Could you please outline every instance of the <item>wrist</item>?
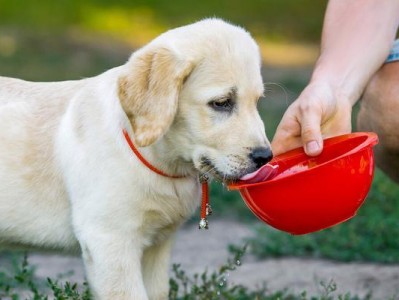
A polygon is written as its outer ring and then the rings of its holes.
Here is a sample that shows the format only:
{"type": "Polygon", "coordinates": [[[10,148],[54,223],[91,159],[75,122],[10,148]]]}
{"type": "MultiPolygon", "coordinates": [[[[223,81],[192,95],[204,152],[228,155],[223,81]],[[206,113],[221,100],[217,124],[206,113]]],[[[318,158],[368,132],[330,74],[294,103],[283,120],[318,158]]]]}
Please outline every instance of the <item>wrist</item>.
{"type": "MultiPolygon", "coordinates": [[[[332,97],[333,97],[341,102],[349,103],[352,106],[358,101],[363,91],[365,84],[361,84],[358,82],[349,79],[350,76],[336,71],[332,68],[320,68],[316,67],[312,75],[309,85],[316,86],[320,86],[324,88],[322,89],[328,90],[332,97]]],[[[356,74],[352,77],[356,78],[356,74]]]]}

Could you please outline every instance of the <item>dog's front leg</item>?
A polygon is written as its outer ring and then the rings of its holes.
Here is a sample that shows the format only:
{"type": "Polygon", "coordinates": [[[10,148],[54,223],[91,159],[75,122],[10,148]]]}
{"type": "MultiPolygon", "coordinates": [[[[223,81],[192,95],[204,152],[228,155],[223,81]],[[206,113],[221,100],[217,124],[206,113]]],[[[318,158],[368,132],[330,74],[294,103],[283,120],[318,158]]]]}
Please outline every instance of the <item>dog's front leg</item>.
{"type": "Polygon", "coordinates": [[[164,300],[168,299],[169,289],[169,276],[168,274],[170,258],[170,254],[172,243],[172,238],[168,238],[160,243],[152,246],[148,248],[144,251],[143,260],[143,273],[144,281],[148,295],[150,300],[164,300]]]}
{"type": "Polygon", "coordinates": [[[114,229],[105,228],[101,226],[89,225],[85,222],[84,226],[79,228],[78,238],[81,245],[87,276],[95,299],[108,300],[112,299],[125,300],[147,300],[148,298],[144,285],[141,270],[142,250],[140,246],[140,238],[132,233],[124,233],[114,229]]]}

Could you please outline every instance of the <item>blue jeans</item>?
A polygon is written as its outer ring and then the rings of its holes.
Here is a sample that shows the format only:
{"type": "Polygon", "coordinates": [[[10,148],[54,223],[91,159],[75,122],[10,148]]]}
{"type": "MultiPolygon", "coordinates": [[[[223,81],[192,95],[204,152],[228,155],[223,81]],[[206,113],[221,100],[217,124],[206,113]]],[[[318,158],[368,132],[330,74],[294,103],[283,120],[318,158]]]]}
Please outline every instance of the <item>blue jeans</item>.
{"type": "Polygon", "coordinates": [[[395,41],[388,57],[386,61],[384,62],[387,63],[397,61],[399,61],[399,39],[397,40],[395,40],[395,41]]]}

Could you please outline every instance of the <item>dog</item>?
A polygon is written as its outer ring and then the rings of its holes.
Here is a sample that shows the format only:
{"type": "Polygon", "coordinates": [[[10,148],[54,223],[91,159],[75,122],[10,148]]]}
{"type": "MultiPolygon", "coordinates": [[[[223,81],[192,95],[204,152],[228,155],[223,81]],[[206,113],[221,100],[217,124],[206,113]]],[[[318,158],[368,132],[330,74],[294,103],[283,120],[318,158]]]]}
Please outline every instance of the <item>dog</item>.
{"type": "Polygon", "coordinates": [[[199,207],[201,195],[199,175],[206,174],[217,180],[233,181],[248,173],[255,171],[271,159],[270,144],[265,134],[264,125],[257,111],[257,101],[262,96],[264,88],[260,71],[261,63],[258,46],[248,32],[241,28],[219,19],[206,19],[196,23],[167,31],[131,55],[127,63],[94,77],[75,81],[36,83],[0,76],[0,244],[2,248],[42,249],[74,253],[81,253],[90,287],[96,299],[167,299],[169,259],[174,232],[199,207]],[[162,176],[144,164],[138,155],[151,165],[169,176],[162,176]],[[129,146],[129,138],[139,154],[135,154],[129,146]]]}

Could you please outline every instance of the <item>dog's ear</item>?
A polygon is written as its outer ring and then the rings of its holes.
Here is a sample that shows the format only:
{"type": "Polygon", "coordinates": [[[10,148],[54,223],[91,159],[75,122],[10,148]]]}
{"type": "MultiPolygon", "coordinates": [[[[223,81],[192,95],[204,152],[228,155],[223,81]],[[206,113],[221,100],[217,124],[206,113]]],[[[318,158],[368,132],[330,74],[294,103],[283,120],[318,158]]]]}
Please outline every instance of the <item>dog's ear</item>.
{"type": "Polygon", "coordinates": [[[118,92],[121,104],[131,123],[134,133],[134,139],[136,144],[141,147],[147,146],[155,142],[166,133],[173,121],[177,110],[179,93],[185,80],[193,68],[193,63],[185,59],[179,58],[177,53],[165,47],[154,47],[151,49],[143,49],[133,55],[126,66],[126,73],[119,78],[118,85],[118,92]]]}

